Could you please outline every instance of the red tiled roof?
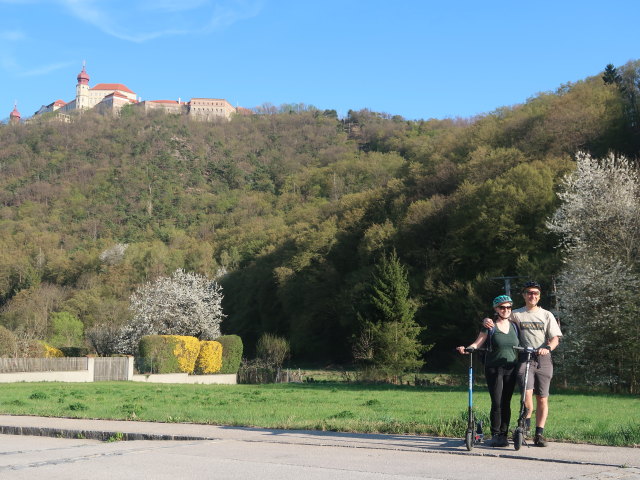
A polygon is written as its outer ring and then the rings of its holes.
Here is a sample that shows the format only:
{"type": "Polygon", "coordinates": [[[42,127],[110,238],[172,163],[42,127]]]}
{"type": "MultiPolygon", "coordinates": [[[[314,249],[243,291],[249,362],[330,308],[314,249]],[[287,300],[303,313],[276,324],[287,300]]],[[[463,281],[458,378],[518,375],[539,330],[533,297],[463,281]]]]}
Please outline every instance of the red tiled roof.
{"type": "Polygon", "coordinates": [[[67,103],[59,99],[52,103],[52,105],[57,106],[63,106],[67,103]]]}
{"type": "Polygon", "coordinates": [[[114,83],[100,83],[91,88],[91,90],[118,90],[124,92],[130,93],[134,94],[129,88],[122,84],[114,83]]]}

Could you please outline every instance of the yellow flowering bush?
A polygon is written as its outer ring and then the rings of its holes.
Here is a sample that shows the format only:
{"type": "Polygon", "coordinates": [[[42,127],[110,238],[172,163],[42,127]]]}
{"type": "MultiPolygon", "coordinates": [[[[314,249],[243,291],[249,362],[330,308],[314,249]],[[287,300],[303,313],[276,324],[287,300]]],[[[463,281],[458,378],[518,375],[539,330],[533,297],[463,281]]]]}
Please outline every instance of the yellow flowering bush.
{"type": "Polygon", "coordinates": [[[166,337],[175,341],[173,353],[177,359],[178,364],[180,371],[185,372],[190,374],[194,372],[195,366],[200,350],[200,342],[196,337],[188,336],[169,335],[162,337],[166,337]]]}
{"type": "Polygon", "coordinates": [[[222,366],[222,352],[223,348],[221,343],[216,341],[202,341],[200,344],[200,352],[196,362],[195,373],[200,374],[211,374],[219,372],[222,366]]]}
{"type": "Polygon", "coordinates": [[[60,350],[42,341],[42,345],[44,349],[44,357],[47,358],[60,357],[64,357],[64,353],[60,350]]]}

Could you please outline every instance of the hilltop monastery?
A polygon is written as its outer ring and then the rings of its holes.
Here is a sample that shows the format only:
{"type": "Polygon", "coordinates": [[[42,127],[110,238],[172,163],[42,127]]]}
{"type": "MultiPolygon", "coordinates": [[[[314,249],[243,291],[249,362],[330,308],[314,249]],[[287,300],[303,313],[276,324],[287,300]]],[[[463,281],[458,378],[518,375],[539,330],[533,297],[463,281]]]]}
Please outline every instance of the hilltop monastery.
{"type": "MultiPolygon", "coordinates": [[[[33,119],[47,113],[56,112],[62,120],[68,119],[67,114],[73,111],[93,109],[103,114],[117,114],[124,105],[135,105],[146,110],[161,109],[170,113],[188,115],[199,120],[209,121],[222,118],[227,119],[234,113],[248,114],[250,110],[243,108],[234,108],[226,99],[203,98],[193,98],[189,101],[159,100],[141,101],[137,95],[126,86],[119,83],[100,83],[92,87],[88,84],[90,79],[83,64],[82,71],[77,75],[76,94],[74,99],[68,102],[57,100],[47,105],[43,105],[38,111],[34,113],[33,119]]],[[[10,123],[20,123],[21,116],[15,105],[9,117],[10,123]]]]}

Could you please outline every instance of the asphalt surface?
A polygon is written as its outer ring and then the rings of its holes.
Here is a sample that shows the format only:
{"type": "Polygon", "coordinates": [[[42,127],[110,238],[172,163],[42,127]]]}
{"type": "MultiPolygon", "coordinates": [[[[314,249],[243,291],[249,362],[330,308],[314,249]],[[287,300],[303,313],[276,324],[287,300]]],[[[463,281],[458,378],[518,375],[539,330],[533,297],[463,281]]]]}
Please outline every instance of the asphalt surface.
{"type": "Polygon", "coordinates": [[[399,452],[418,452],[444,454],[468,457],[494,457],[552,463],[560,465],[586,465],[627,469],[627,473],[638,473],[633,478],[640,478],[640,448],[612,447],[551,442],[548,447],[523,446],[518,452],[512,448],[491,448],[480,444],[471,451],[467,451],[461,439],[443,438],[424,436],[366,434],[246,428],[180,423],[167,423],[101,420],[22,416],[0,415],[0,434],[41,436],[59,438],[101,440],[143,440],[188,441],[211,440],[260,444],[276,444],[296,446],[334,447],[399,452]]]}

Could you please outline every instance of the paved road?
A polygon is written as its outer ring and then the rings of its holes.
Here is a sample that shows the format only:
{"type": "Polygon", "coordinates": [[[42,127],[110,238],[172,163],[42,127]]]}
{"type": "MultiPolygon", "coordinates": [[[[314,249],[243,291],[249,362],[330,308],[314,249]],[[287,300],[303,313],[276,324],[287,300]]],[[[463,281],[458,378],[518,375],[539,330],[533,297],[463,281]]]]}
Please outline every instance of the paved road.
{"type": "Polygon", "coordinates": [[[63,419],[34,417],[0,416],[0,463],[0,479],[163,479],[249,479],[410,479],[508,479],[534,477],[549,479],[614,480],[640,480],[640,449],[603,447],[554,443],[549,448],[493,449],[481,446],[468,453],[461,440],[416,436],[343,434],[331,432],[269,430],[196,425],[63,419]],[[141,440],[107,442],[93,438],[137,438],[141,440]]]}

